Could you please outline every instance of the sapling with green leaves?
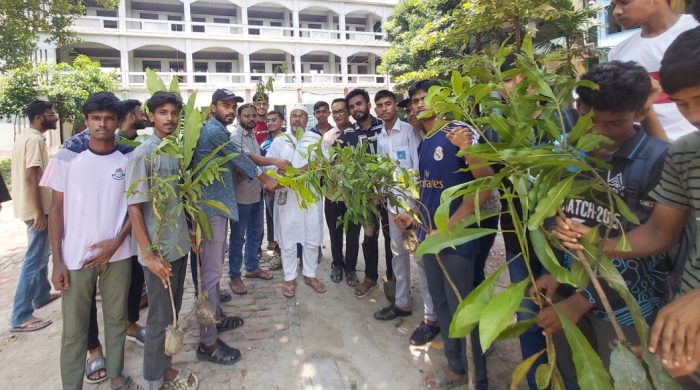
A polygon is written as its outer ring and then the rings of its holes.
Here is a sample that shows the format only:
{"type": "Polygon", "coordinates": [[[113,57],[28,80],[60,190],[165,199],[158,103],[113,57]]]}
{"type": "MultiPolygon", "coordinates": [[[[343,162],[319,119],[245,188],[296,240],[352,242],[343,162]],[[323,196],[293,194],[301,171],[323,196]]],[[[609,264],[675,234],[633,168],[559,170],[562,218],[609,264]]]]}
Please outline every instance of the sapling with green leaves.
{"type": "MultiPolygon", "coordinates": [[[[578,290],[592,284],[617,335],[618,343],[613,351],[609,373],[580,330],[562,313],[558,313],[566,339],[572,350],[580,388],[613,389],[626,388],[625,375],[634,373],[633,382],[641,388],[678,388],[653,357],[644,351],[641,359],[635,356],[620,327],[602,285],[602,280],[619,295],[628,309],[641,344],[641,350],[646,351],[648,328],[639,306],[616,267],[600,248],[600,241],[619,227],[619,217],[636,224],[639,219],[599,173],[610,169],[610,165],[590,152],[608,147],[614,142],[605,136],[593,131],[592,115],[583,115],[566,135],[563,110],[570,104],[573,89],[580,86],[596,89],[597,85],[587,80],[577,81],[569,77],[546,72],[547,64],[535,60],[530,39],[526,37],[514,68],[502,72],[500,68],[511,49],[503,46],[491,57],[472,57],[468,66],[453,72],[447,86],[432,87],[427,99],[430,110],[439,116],[466,122],[483,136],[487,128],[498,134],[498,141],[489,141],[460,150],[460,154],[480,159],[486,165],[502,167],[495,175],[478,179],[446,190],[434,219],[436,231],[421,244],[416,254],[438,253],[443,249],[473,240],[485,231],[477,225],[490,215],[478,213],[452,226],[448,226],[450,202],[496,188],[508,205],[507,210],[514,223],[514,233],[520,245],[520,253],[528,270],[529,278],[497,292],[493,287],[506,266],[500,267],[461,301],[450,325],[450,337],[466,337],[479,325],[481,346],[486,350],[495,340],[516,337],[534,324],[534,320],[512,323],[513,316],[518,311],[528,285],[536,282],[530,265],[535,256],[553,278],[578,290]],[[547,222],[558,214],[566,199],[582,197],[597,199],[610,217],[581,241],[584,251],[569,254],[572,259],[569,269],[561,264],[554,251],[564,249],[551,235],[547,222]],[[510,92],[505,86],[505,81],[517,76],[522,80],[510,92]],[[517,210],[515,199],[521,204],[517,210]]],[[[546,349],[520,363],[513,373],[512,388],[517,387],[539,355],[546,354],[549,362],[538,367],[536,375],[540,388],[563,389],[563,380],[555,362],[557,352],[551,336],[546,334],[546,349]]],[[[535,290],[531,299],[542,309],[552,304],[550,295],[535,290]]],[[[628,245],[621,231],[620,250],[628,245]]]]}

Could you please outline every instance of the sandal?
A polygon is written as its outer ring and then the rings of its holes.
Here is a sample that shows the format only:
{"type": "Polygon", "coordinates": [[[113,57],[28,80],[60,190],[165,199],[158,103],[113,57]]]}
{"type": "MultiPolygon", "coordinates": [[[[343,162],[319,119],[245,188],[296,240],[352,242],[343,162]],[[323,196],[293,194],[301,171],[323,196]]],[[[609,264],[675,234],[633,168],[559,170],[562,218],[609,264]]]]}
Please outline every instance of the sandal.
{"type": "Polygon", "coordinates": [[[117,387],[111,387],[112,390],[130,390],[133,384],[134,385],[136,390],[141,390],[144,388],[143,387],[137,384],[135,384],[131,377],[125,375],[123,383],[117,387]]]}
{"type": "Polygon", "coordinates": [[[317,293],[322,293],[326,292],[326,288],[325,286],[321,281],[314,277],[308,277],[304,276],[304,283],[309,286],[317,293]]]}
{"type": "Polygon", "coordinates": [[[343,269],[339,267],[333,267],[331,271],[330,278],[334,283],[338,283],[342,281],[343,275],[343,269]]]}
{"type": "Polygon", "coordinates": [[[90,384],[97,384],[103,382],[108,379],[106,368],[106,363],[105,358],[102,356],[89,363],[89,358],[86,358],[85,367],[85,381],[90,384]],[[90,379],[90,377],[102,371],[105,375],[96,379],[90,379]]]}
{"type": "Polygon", "coordinates": [[[52,324],[52,320],[45,320],[35,317],[30,320],[11,329],[10,332],[18,333],[27,332],[31,332],[43,329],[52,324]]]}
{"type": "Polygon", "coordinates": [[[239,277],[236,278],[229,281],[229,286],[232,292],[237,295],[243,295],[247,294],[247,289],[245,285],[239,277]]]}
{"type": "Polygon", "coordinates": [[[245,276],[247,279],[251,279],[256,278],[266,280],[271,280],[273,277],[273,275],[267,272],[260,268],[256,268],[255,270],[246,272],[245,276]]]}
{"type": "Polygon", "coordinates": [[[425,385],[427,389],[432,390],[437,390],[450,389],[461,386],[467,384],[467,380],[466,375],[463,375],[461,379],[457,379],[453,380],[448,378],[445,372],[445,367],[428,375],[425,379],[425,385]]]}
{"type": "Polygon", "coordinates": [[[224,365],[231,365],[240,360],[241,356],[240,351],[237,349],[229,346],[220,339],[217,338],[213,350],[209,351],[207,346],[201,343],[199,345],[196,351],[196,355],[198,359],[224,365]]]}
{"type": "Polygon", "coordinates": [[[296,282],[291,283],[287,282],[286,282],[282,284],[282,293],[285,297],[289,298],[293,298],[295,296],[296,282]]]}
{"type": "Polygon", "coordinates": [[[163,385],[162,389],[167,390],[195,390],[198,388],[199,380],[197,376],[188,370],[184,369],[180,369],[174,379],[170,381],[165,381],[163,385]],[[194,383],[190,384],[188,380],[192,377],[194,383]]]}
{"type": "Polygon", "coordinates": [[[357,287],[359,284],[359,280],[356,274],[356,271],[346,271],[346,282],[348,286],[353,287],[357,287]]]}
{"type": "Polygon", "coordinates": [[[244,321],[242,318],[235,316],[227,316],[216,322],[217,333],[220,333],[238,328],[244,325],[244,321]]]}

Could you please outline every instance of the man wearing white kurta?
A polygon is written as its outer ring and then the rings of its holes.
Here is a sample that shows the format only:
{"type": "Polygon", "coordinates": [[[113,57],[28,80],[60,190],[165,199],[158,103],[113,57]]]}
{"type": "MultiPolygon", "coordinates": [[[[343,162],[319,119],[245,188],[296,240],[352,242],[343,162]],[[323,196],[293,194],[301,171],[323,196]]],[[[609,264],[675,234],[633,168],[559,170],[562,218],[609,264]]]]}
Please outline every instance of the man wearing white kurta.
{"type": "MultiPolygon", "coordinates": [[[[322,200],[309,205],[305,210],[301,208],[293,191],[287,188],[282,188],[277,190],[275,194],[274,225],[275,238],[280,248],[285,280],[283,287],[283,295],[290,298],[294,296],[298,271],[297,244],[303,245],[303,281],[318,293],[325,293],[325,286],[316,278],[319,250],[323,240],[323,205],[322,200]]],[[[308,114],[304,105],[296,105],[291,112],[290,119],[290,125],[291,131],[287,134],[274,139],[267,153],[268,157],[281,158],[291,162],[293,168],[300,168],[306,166],[309,160],[309,149],[320,141],[320,136],[310,131],[305,131],[298,140],[296,136],[296,129],[300,128],[305,129],[308,119],[308,114]]]]}
{"type": "MultiPolygon", "coordinates": [[[[397,103],[395,94],[390,91],[382,90],[375,95],[375,112],[383,121],[384,125],[377,139],[377,146],[378,154],[386,156],[396,161],[399,167],[408,170],[418,171],[418,147],[422,139],[411,125],[400,120],[397,115],[397,103]]],[[[384,308],[374,313],[374,319],[385,321],[402,316],[408,316],[412,314],[410,296],[410,255],[403,247],[402,233],[403,229],[399,228],[394,221],[396,214],[401,211],[387,204],[390,237],[391,241],[392,261],[393,270],[396,281],[395,302],[384,308]]],[[[407,198],[408,206],[412,207],[413,200],[407,198]]]]}

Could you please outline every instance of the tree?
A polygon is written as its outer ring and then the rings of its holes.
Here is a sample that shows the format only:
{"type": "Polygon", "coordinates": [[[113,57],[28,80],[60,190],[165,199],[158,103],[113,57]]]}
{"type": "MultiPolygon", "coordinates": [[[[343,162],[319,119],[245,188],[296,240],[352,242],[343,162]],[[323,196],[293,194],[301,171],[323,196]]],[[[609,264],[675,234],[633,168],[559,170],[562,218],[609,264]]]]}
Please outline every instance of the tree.
{"type": "MultiPolygon", "coordinates": [[[[83,1],[69,0],[2,0],[0,4],[0,72],[16,68],[30,61],[36,48],[40,33],[48,34],[47,42],[55,43],[59,47],[67,45],[76,41],[78,37],[70,30],[73,20],[77,17],[85,14],[85,5],[83,1]]],[[[120,0],[97,0],[98,5],[108,8],[115,8],[120,0]]]]}
{"type": "MultiPolygon", "coordinates": [[[[101,70],[99,62],[90,60],[87,56],[79,55],[75,59],[72,65],[67,63],[41,63],[34,66],[27,64],[15,69],[10,70],[5,76],[0,79],[0,117],[21,116],[27,104],[33,100],[41,97],[55,104],[62,123],[67,120],[74,121],[82,117],[81,108],[83,103],[92,92],[105,91],[113,91],[118,85],[116,72],[108,73],[101,70]]],[[[63,131],[61,131],[61,141],[63,138],[63,131]]]]}

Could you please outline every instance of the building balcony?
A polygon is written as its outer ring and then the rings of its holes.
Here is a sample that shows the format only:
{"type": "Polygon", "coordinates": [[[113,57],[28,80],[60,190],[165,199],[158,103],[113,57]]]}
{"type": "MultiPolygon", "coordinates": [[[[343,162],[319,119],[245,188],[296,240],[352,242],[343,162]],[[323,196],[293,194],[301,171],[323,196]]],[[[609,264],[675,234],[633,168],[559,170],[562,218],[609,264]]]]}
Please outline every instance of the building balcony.
{"type": "MultiPolygon", "coordinates": [[[[297,76],[288,74],[258,73],[247,74],[243,73],[230,73],[196,72],[192,74],[185,72],[156,72],[167,86],[173,78],[177,78],[181,88],[193,88],[215,89],[223,86],[235,88],[251,88],[258,80],[265,81],[272,77],[276,88],[289,89],[312,85],[316,88],[334,88],[341,84],[362,87],[389,87],[389,79],[386,75],[368,74],[346,74],[347,81],[343,82],[344,74],[329,74],[307,73],[300,74],[300,82],[297,82],[297,76]],[[246,82],[247,75],[250,81],[246,82]]],[[[146,72],[128,72],[129,87],[140,88],[145,88],[146,72]]],[[[120,69],[108,68],[102,68],[106,72],[120,72],[120,69]]]]}

